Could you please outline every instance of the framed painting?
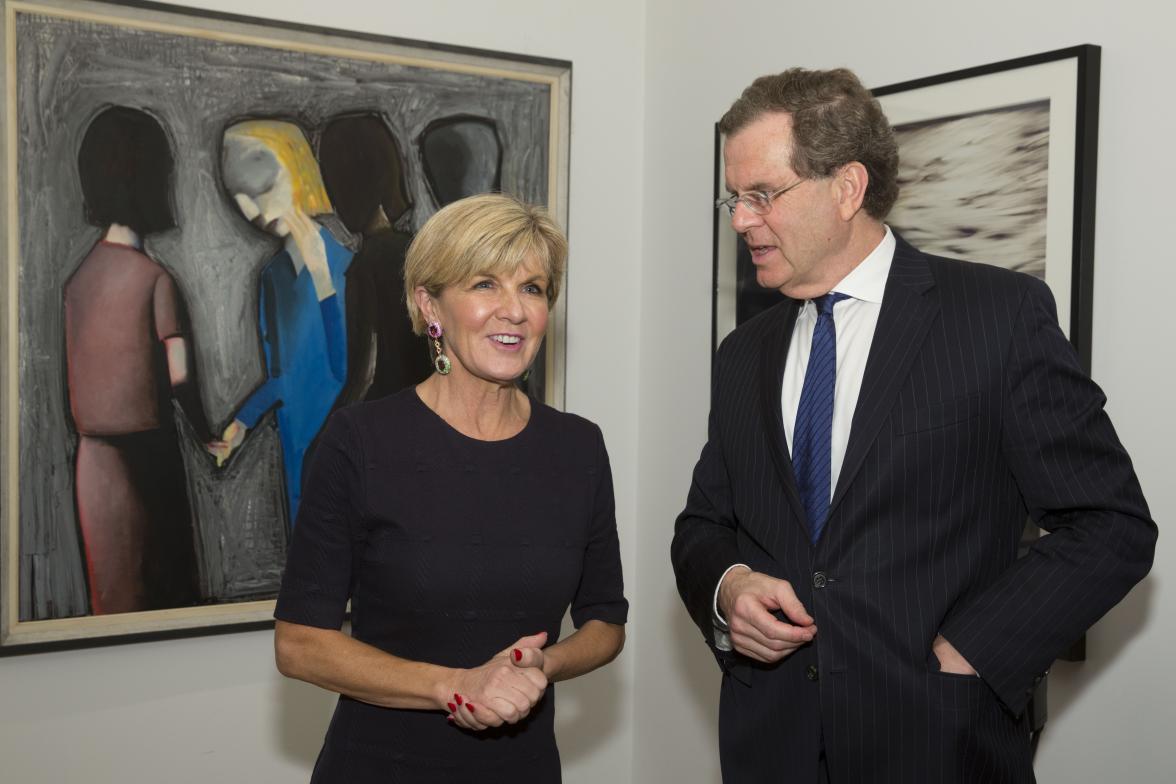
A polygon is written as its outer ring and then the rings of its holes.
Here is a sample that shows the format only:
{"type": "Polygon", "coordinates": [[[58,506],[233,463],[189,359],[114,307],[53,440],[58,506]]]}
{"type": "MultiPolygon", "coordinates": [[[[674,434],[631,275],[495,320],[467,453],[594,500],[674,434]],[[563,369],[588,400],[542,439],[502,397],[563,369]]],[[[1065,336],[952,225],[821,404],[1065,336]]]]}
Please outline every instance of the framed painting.
{"type": "MultiPolygon", "coordinates": [[[[2,339],[0,368],[0,653],[259,626],[269,621],[300,496],[302,466],[325,420],[336,406],[385,395],[423,379],[431,370],[425,340],[411,334],[403,303],[402,262],[411,237],[437,209],[461,197],[497,189],[546,206],[559,224],[567,225],[571,63],[140,3],[118,4],[72,0],[4,0],[4,22],[2,339]]],[[[527,391],[559,408],[563,405],[566,310],[558,306],[527,391]]]]}
{"type": "MultiPolygon", "coordinates": [[[[1045,280],[1057,301],[1059,321],[1089,370],[1100,59],[1100,47],[1084,45],[880,87],[873,90],[894,129],[900,153],[900,197],[885,222],[923,252],[1014,268],[1045,280]]],[[[715,211],[713,347],[738,324],[777,302],[781,294],[757,288],[749,255],[727,220],[715,211]]],[[[716,130],[715,199],[723,195],[721,141],[716,130]]]]}

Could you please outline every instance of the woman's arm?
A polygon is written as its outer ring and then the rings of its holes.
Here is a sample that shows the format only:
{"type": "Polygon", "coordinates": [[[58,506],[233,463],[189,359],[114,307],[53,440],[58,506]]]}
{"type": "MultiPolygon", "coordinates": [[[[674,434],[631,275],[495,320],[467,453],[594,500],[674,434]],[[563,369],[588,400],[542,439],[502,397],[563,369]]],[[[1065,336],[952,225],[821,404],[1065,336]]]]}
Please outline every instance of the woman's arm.
{"type": "Polygon", "coordinates": [[[512,667],[509,663],[509,650],[534,643],[531,638],[523,638],[482,665],[472,668],[453,668],[400,658],[357,640],[340,631],[278,620],[275,626],[275,653],[278,670],[284,675],[375,705],[392,708],[428,710],[446,710],[457,715],[460,725],[475,729],[516,722],[525,717],[544,692],[548,681],[540,670],[512,667]]]}
{"type": "Polygon", "coordinates": [[[612,661],[623,649],[628,605],[624,598],[611,471],[602,433],[593,425],[592,434],[597,454],[596,483],[592,514],[580,583],[571,604],[571,617],[578,630],[550,647],[540,650],[535,646],[510,659],[517,665],[539,667],[552,682],[573,678],[587,673],[612,661]]]}
{"type": "Polygon", "coordinates": [[[519,653],[511,655],[511,660],[519,668],[532,667],[541,669],[551,683],[581,676],[610,662],[622,651],[625,639],[625,626],[597,620],[589,620],[575,632],[559,642],[545,649],[535,648],[518,648],[519,653]]]}
{"type": "Polygon", "coordinates": [[[378,706],[409,709],[442,710],[453,700],[453,692],[449,685],[455,680],[453,669],[399,658],[360,641],[338,630],[325,629],[277,620],[275,626],[275,651],[277,667],[282,674],[378,706]]]}

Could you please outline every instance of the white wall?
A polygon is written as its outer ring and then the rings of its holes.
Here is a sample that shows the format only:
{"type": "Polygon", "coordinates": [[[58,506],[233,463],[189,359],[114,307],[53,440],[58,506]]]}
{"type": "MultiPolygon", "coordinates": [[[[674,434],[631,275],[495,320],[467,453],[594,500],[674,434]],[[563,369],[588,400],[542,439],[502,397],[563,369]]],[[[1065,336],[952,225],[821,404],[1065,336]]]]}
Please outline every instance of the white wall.
{"type": "MultiPolygon", "coordinates": [[[[697,0],[600,0],[593,4],[531,0],[480,2],[198,0],[206,8],[355,30],[574,60],[568,407],[601,423],[611,451],[632,613],[629,646],[620,661],[599,674],[560,687],[559,733],[568,782],[717,782],[714,731],[718,674],[678,602],[667,560],[670,531],[704,435],[708,379],[712,123],[753,76],[791,66],[851,66],[870,84],[883,84],[1086,42],[1104,46],[1093,368],[1161,526],[1176,513],[1176,488],[1166,474],[1176,427],[1165,409],[1174,387],[1166,308],[1135,306],[1136,292],[1176,289],[1173,253],[1157,230],[1167,222],[1172,157],[1149,149],[1176,136],[1176,110],[1165,94],[1175,13],[1159,3],[1041,0],[1034,4],[996,0],[983,5],[911,0],[897,6],[849,2],[825,5],[744,0],[727,5],[697,0]]],[[[269,634],[259,632],[0,659],[0,757],[4,782],[245,781],[303,781],[320,743],[332,699],[310,687],[282,680],[271,670],[269,634]]],[[[1161,536],[1154,575],[1089,635],[1090,661],[1055,671],[1051,724],[1038,758],[1041,781],[1168,780],[1176,769],[1176,746],[1170,739],[1176,692],[1163,664],[1176,639],[1169,573],[1176,567],[1176,542],[1161,536]]]]}
{"type": "MultiPolygon", "coordinates": [[[[1166,94],[1171,72],[1169,32],[1176,27],[1176,14],[1168,3],[1061,0],[968,2],[909,0],[899,3],[814,3],[749,0],[726,4],[676,0],[647,0],[645,199],[639,435],[640,478],[637,586],[642,619],[663,634],[638,629],[634,782],[718,781],[713,748],[718,674],[679,606],[666,557],[673,519],[684,501],[691,468],[704,437],[707,403],[713,123],[753,77],[793,66],[852,67],[867,85],[880,85],[1088,42],[1103,46],[1101,125],[1094,311],[1093,375],[1109,394],[1109,409],[1161,527],[1176,515],[1176,487],[1169,476],[1176,431],[1169,410],[1175,387],[1171,360],[1176,332],[1158,298],[1176,287],[1175,253],[1165,232],[1172,221],[1170,191],[1176,165],[1163,145],[1176,133],[1176,109],[1166,94]]],[[[1089,633],[1087,663],[1057,666],[1052,682],[1051,721],[1039,751],[1038,778],[1042,781],[1169,781],[1176,775],[1176,744],[1172,743],[1176,688],[1165,672],[1176,637],[1171,571],[1176,570],[1176,542],[1162,534],[1152,576],[1089,633]]]]}
{"type": "MultiPolygon", "coordinates": [[[[283,0],[194,0],[189,4],[213,10],[573,61],[570,234],[573,240],[569,287],[567,406],[597,422],[604,431],[617,481],[617,510],[627,575],[635,574],[636,350],[632,340],[638,326],[643,92],[644,12],[641,3],[599,0],[591,5],[540,0],[497,0],[483,3],[452,0],[333,0],[327,3],[283,0]]],[[[283,782],[307,780],[333,705],[332,697],[309,686],[281,679],[273,669],[271,634],[255,632],[0,659],[0,781],[22,784],[37,782],[283,782]]],[[[632,651],[606,670],[561,686],[557,727],[567,782],[629,781],[632,755],[632,651]]]]}

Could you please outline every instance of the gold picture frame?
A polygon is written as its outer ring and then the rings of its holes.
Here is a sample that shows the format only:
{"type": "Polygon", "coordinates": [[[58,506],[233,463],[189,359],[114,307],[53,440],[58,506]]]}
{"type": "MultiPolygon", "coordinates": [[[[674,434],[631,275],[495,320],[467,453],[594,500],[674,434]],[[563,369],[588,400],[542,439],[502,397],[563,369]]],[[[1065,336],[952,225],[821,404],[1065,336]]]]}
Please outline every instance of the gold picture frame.
{"type": "MultiPolygon", "coordinates": [[[[171,143],[174,227],[146,239],[141,251],[169,273],[187,308],[201,405],[219,429],[266,371],[259,345],[258,272],[276,245],[238,214],[218,171],[224,128],[243,119],[290,122],[317,148],[326,124],[340,116],[365,112],[386,125],[400,154],[407,210],[390,218],[396,230],[409,237],[443,202],[435,160],[444,161],[448,188],[499,189],[546,206],[557,222],[567,227],[571,63],[153,4],[45,0],[3,1],[5,71],[2,242],[6,254],[0,284],[0,422],[0,654],[255,627],[270,622],[288,529],[280,478],[281,462],[272,413],[261,420],[240,452],[221,470],[203,450],[178,403],[171,404],[185,469],[200,595],[185,606],[94,614],[73,477],[79,433],[71,420],[62,293],[69,277],[103,234],[88,218],[78,174],[78,148],[89,123],[108,106],[128,107],[156,119],[171,143]],[[448,130],[426,155],[426,137],[440,124],[448,130]]],[[[540,371],[528,383],[532,394],[562,409],[566,361],[566,295],[552,314],[540,371]]]]}

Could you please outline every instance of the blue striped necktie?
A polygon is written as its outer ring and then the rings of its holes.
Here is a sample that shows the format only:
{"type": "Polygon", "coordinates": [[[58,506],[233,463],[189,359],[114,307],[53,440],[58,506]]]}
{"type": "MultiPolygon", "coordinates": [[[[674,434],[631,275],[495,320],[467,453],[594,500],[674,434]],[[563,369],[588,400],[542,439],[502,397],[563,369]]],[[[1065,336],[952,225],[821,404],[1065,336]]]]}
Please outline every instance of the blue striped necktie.
{"type": "Polygon", "coordinates": [[[836,370],[836,331],[833,315],[834,304],[849,297],[840,293],[830,293],[813,300],[818,312],[795,422],[792,457],[800,497],[805,510],[813,543],[818,541],[825,525],[831,498],[831,442],[836,370]]]}

